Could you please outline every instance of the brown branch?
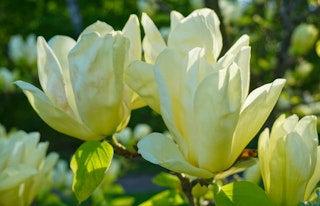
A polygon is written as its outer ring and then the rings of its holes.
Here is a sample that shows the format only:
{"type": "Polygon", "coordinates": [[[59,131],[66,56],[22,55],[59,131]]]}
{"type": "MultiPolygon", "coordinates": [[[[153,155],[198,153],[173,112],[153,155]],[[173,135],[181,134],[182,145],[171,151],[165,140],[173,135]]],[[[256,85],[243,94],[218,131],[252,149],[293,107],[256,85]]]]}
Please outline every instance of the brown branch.
{"type": "Polygon", "coordinates": [[[187,198],[190,206],[195,206],[195,203],[194,198],[192,194],[192,187],[193,187],[189,179],[189,178],[184,175],[180,173],[174,173],[179,179],[180,180],[183,192],[187,198]]]}
{"type": "Polygon", "coordinates": [[[126,147],[119,142],[118,143],[117,139],[114,137],[113,136],[109,142],[113,147],[115,154],[122,156],[128,159],[139,157],[141,156],[140,154],[136,152],[132,152],[126,149],[126,147]]]}

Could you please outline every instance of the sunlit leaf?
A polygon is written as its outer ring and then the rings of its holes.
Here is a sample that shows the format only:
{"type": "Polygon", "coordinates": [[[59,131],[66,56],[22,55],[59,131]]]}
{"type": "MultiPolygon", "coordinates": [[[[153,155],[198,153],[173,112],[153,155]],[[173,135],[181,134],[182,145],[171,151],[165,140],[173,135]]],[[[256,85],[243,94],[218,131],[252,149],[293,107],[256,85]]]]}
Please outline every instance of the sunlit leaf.
{"type": "Polygon", "coordinates": [[[257,185],[253,183],[244,181],[239,181],[241,182],[235,182],[219,187],[218,185],[214,185],[214,200],[217,206],[247,206],[251,205],[268,206],[273,206],[273,204],[262,189],[257,185]]]}
{"type": "Polygon", "coordinates": [[[86,200],[94,191],[97,187],[102,181],[107,170],[111,162],[113,155],[113,148],[110,144],[106,142],[93,141],[89,141],[84,143],[80,146],[72,157],[70,165],[74,175],[73,183],[72,188],[79,202],[86,200]]]}
{"type": "Polygon", "coordinates": [[[148,200],[140,204],[139,206],[156,206],[173,205],[180,206],[187,205],[185,201],[183,199],[180,194],[177,190],[166,190],[164,191],[159,193],[152,197],[148,200]]]}
{"type": "Polygon", "coordinates": [[[157,185],[165,187],[167,187],[175,189],[180,189],[181,187],[180,181],[178,177],[174,175],[163,172],[162,172],[153,178],[152,182],[157,185]]]}

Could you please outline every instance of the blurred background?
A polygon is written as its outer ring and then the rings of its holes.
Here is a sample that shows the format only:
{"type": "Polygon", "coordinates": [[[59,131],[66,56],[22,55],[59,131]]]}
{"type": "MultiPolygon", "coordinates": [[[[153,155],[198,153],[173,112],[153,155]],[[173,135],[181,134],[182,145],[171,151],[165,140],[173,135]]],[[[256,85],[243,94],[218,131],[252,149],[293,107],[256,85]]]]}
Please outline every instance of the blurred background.
{"type": "MultiPolygon", "coordinates": [[[[242,34],[248,34],[250,38],[250,45],[252,49],[251,64],[251,90],[261,85],[272,81],[276,78],[287,78],[287,84],[274,110],[265,126],[270,126],[274,119],[283,113],[302,116],[312,114],[318,116],[318,131],[320,131],[320,42],[319,38],[320,22],[320,0],[314,0],[183,0],[119,0],[115,1],[105,0],[86,1],[82,0],[11,0],[9,1],[0,1],[0,122],[8,131],[17,129],[29,132],[34,131],[39,131],[41,135],[41,141],[49,141],[49,150],[58,152],[63,160],[69,161],[71,155],[82,142],[57,132],[45,124],[36,114],[23,94],[12,82],[19,79],[39,86],[37,74],[36,51],[36,36],[42,36],[47,40],[56,35],[66,35],[76,38],[84,28],[98,20],[106,22],[116,30],[121,30],[131,14],[136,14],[140,19],[142,12],[146,12],[153,20],[165,38],[168,33],[170,22],[170,11],[175,10],[186,16],[195,9],[206,7],[214,9],[220,18],[224,44],[221,56],[242,34]]],[[[150,182],[139,179],[142,173],[148,177],[161,168],[135,158],[124,169],[119,180],[123,187],[135,190],[129,186],[138,183],[133,181],[139,181],[146,184],[145,188],[152,187],[150,182]],[[133,174],[134,178],[130,178],[133,174]]],[[[150,126],[150,131],[164,132],[166,129],[160,117],[146,107],[132,112],[132,117],[128,126],[133,129],[140,124],[146,124],[150,126]]],[[[249,146],[254,148],[256,144],[256,137],[249,146]]],[[[148,197],[142,195],[141,202],[148,197]]],[[[162,188],[152,188],[157,190],[162,188]]]]}

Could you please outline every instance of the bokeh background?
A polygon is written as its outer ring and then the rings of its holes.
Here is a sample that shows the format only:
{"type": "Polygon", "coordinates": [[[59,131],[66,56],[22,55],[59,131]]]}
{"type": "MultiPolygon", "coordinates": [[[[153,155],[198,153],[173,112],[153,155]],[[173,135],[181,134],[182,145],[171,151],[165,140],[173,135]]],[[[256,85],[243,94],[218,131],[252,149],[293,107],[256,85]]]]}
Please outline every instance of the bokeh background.
{"type": "MultiPolygon", "coordinates": [[[[170,11],[175,10],[186,16],[195,9],[205,7],[214,8],[221,21],[221,29],[224,41],[222,54],[242,35],[247,33],[250,37],[250,44],[252,49],[251,64],[251,90],[261,85],[272,81],[276,78],[287,78],[287,84],[273,112],[264,127],[270,126],[274,119],[283,113],[290,114],[296,113],[300,116],[312,114],[318,117],[318,131],[320,131],[320,42],[319,38],[320,22],[320,1],[314,0],[175,0],[119,0],[115,1],[105,0],[86,1],[82,0],[12,0],[8,1],[0,1],[0,123],[6,127],[8,131],[16,129],[24,130],[28,132],[39,131],[41,135],[41,141],[50,141],[49,150],[58,152],[61,158],[69,161],[71,155],[82,142],[57,132],[49,127],[36,115],[23,94],[12,82],[19,79],[39,85],[37,78],[36,49],[36,36],[42,36],[47,40],[56,35],[67,35],[75,39],[84,28],[98,20],[106,22],[116,30],[121,30],[130,14],[136,14],[140,18],[142,12],[146,12],[153,20],[164,36],[168,34],[170,22],[170,11]]],[[[129,128],[133,128],[138,124],[148,124],[154,131],[163,132],[167,130],[160,117],[146,107],[132,112],[132,117],[129,124],[129,128]]],[[[129,164],[123,175],[121,180],[124,185],[132,180],[131,175],[136,177],[143,173],[147,176],[160,168],[139,160],[132,160],[133,164],[129,164]]],[[[255,148],[257,138],[255,138],[249,146],[255,148]]]]}

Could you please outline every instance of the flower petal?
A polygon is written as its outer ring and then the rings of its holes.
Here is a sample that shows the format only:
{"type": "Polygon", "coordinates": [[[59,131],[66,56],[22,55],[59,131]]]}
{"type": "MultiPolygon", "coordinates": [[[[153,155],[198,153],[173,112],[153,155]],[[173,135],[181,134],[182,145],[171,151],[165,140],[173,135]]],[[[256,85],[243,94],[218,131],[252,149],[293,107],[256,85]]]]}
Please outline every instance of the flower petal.
{"type": "Polygon", "coordinates": [[[177,11],[172,11],[170,14],[170,29],[171,31],[175,29],[173,28],[177,27],[175,26],[179,24],[184,17],[182,14],[177,11]]]}
{"type": "Polygon", "coordinates": [[[31,105],[41,118],[44,121],[51,127],[60,132],[83,140],[99,140],[105,137],[95,134],[84,125],[78,122],[71,117],[66,113],[55,107],[45,95],[42,91],[30,84],[22,81],[18,81],[14,83],[16,83],[23,91],[27,97],[31,105]]]}
{"type": "Polygon", "coordinates": [[[148,106],[152,108],[155,112],[160,113],[160,102],[159,97],[158,90],[154,76],[153,65],[140,61],[137,61],[133,63],[129,65],[129,66],[125,72],[125,81],[131,89],[137,93],[146,103],[148,106]]]}
{"type": "Polygon", "coordinates": [[[163,167],[175,172],[188,174],[194,176],[204,178],[210,178],[214,176],[214,174],[208,171],[194,166],[187,162],[184,158],[181,152],[176,144],[168,137],[162,134],[158,133],[153,133],[143,138],[143,139],[138,142],[138,151],[142,156],[145,159],[155,164],[159,164],[163,167]]]}
{"type": "Polygon", "coordinates": [[[101,37],[94,33],[89,33],[82,36],[76,47],[75,46],[69,55],[69,59],[72,82],[79,113],[85,124],[94,131],[105,136],[110,135],[115,132],[118,126],[122,121],[126,121],[128,116],[122,113],[122,101],[124,85],[123,82],[123,73],[125,65],[127,65],[127,55],[125,55],[129,45],[129,40],[118,33],[112,35],[111,33],[101,37]]]}
{"type": "Polygon", "coordinates": [[[143,44],[144,56],[147,63],[154,63],[157,57],[160,53],[162,51],[166,48],[167,48],[166,44],[161,34],[153,22],[150,18],[146,13],[143,13],[142,16],[141,23],[144,29],[145,35],[144,39],[143,40],[143,44]]]}
{"type": "Polygon", "coordinates": [[[318,183],[319,183],[320,179],[320,146],[318,146],[317,149],[317,157],[316,166],[313,173],[312,177],[310,178],[306,188],[304,196],[304,200],[307,201],[310,196],[312,192],[315,188],[318,183]]]}
{"type": "Polygon", "coordinates": [[[234,153],[233,158],[237,159],[237,155],[241,153],[241,152],[257,133],[259,131],[271,112],[278,99],[283,87],[284,87],[285,81],[284,79],[277,79],[272,83],[267,84],[258,88],[251,92],[244,103],[242,107],[238,124],[234,133],[234,139],[232,152],[234,153]]]}
{"type": "Polygon", "coordinates": [[[125,25],[122,31],[125,37],[129,38],[130,42],[129,57],[129,62],[132,62],[136,60],[140,60],[141,58],[141,36],[140,32],[139,21],[136,15],[130,15],[129,19],[125,25]]]}
{"type": "Polygon", "coordinates": [[[86,34],[94,32],[98,34],[101,36],[105,35],[115,30],[111,27],[111,26],[104,22],[98,21],[96,21],[96,22],[90,25],[84,29],[81,33],[78,38],[78,40],[85,34],[86,34]]]}
{"type": "Polygon", "coordinates": [[[198,158],[199,167],[206,169],[213,172],[220,172],[229,168],[236,159],[229,160],[229,156],[232,155],[231,150],[233,134],[238,121],[241,105],[241,82],[240,71],[237,65],[233,64],[228,69],[220,70],[207,76],[199,85],[195,94],[194,101],[194,124],[197,129],[197,134],[189,144],[193,144],[194,156],[198,158]],[[222,155],[225,158],[221,158],[222,155]]]}
{"type": "Polygon", "coordinates": [[[219,19],[213,11],[209,9],[201,9],[193,12],[187,17],[183,19],[180,23],[175,26],[174,30],[172,30],[168,37],[168,47],[176,50],[183,55],[187,55],[190,50],[196,47],[200,47],[205,49],[206,56],[208,60],[211,64],[215,63],[220,53],[222,46],[222,39],[219,27],[220,23],[219,19]],[[201,33],[201,37],[199,37],[199,33],[201,33]]]}

